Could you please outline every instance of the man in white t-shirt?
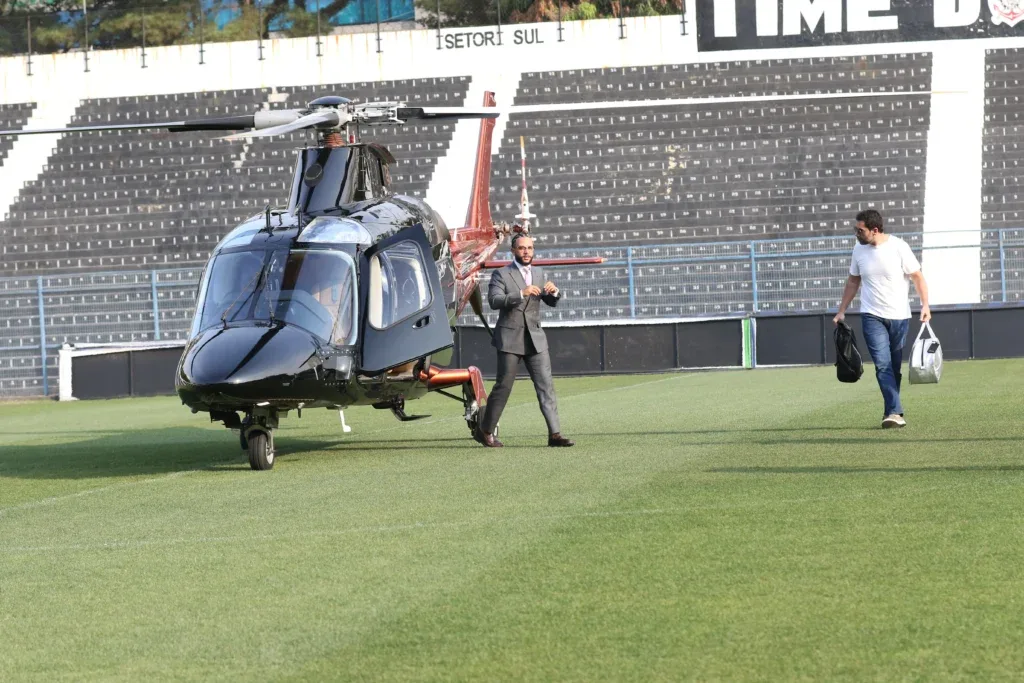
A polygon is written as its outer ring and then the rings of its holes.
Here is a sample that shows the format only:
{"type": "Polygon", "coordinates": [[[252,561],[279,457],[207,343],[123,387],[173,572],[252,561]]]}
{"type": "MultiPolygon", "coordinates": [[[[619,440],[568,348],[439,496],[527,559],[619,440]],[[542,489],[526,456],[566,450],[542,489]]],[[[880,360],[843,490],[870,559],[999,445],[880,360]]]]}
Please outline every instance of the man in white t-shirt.
{"type": "Polygon", "coordinates": [[[884,399],[883,428],[906,426],[900,396],[902,354],[911,315],[908,279],[913,282],[922,303],[920,318],[923,323],[931,319],[927,286],[920,264],[907,243],[898,237],[884,233],[882,216],[876,210],[865,210],[856,215],[856,244],[851,257],[850,273],[834,323],[838,325],[845,317],[845,312],[862,285],[860,309],[864,339],[875,367],[876,377],[884,399]]]}

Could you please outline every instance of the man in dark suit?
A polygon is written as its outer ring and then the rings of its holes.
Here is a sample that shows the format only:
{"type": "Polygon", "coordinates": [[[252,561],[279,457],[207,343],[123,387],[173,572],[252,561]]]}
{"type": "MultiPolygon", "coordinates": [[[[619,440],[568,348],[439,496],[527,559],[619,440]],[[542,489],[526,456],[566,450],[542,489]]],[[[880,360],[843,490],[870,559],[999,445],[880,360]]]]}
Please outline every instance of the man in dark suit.
{"type": "Polygon", "coordinates": [[[496,383],[487,401],[476,438],[486,447],[499,447],[503,445],[493,434],[512,389],[520,361],[524,361],[535,387],[539,403],[549,431],[548,445],[554,447],[574,446],[574,442],[561,435],[547,340],[541,325],[540,305],[542,301],[549,306],[555,307],[562,296],[553,283],[544,280],[540,268],[532,265],[534,254],[533,238],[519,233],[512,241],[513,263],[493,272],[489,285],[488,299],[491,309],[500,311],[491,344],[497,349],[498,362],[496,383]]]}

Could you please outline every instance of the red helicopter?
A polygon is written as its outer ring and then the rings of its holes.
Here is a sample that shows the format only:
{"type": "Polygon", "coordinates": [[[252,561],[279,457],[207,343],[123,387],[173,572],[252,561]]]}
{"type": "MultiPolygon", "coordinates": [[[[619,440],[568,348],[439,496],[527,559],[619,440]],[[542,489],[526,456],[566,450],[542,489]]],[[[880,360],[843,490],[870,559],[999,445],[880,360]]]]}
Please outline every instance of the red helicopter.
{"type": "MultiPolygon", "coordinates": [[[[481,271],[511,263],[493,258],[503,241],[516,233],[531,231],[522,142],[523,186],[518,224],[493,223],[489,201],[490,160],[496,109],[493,93],[487,92],[482,108],[438,108],[409,106],[400,102],[359,103],[337,96],[320,97],[303,109],[262,111],[252,115],[168,122],[0,132],[0,136],[137,129],[244,131],[225,136],[229,139],[273,136],[304,130],[315,134],[317,144],[298,150],[288,206],[267,209],[235,227],[214,249],[201,277],[192,326],[176,373],[175,386],[182,403],[235,430],[254,470],[271,469],[275,458],[273,431],[288,411],[316,408],[339,410],[343,430],[347,432],[343,409],[361,404],[391,410],[400,421],[418,419],[405,413],[405,403],[435,391],[461,402],[472,435],[488,395],[479,368],[446,369],[454,344],[453,325],[468,302],[487,328],[478,279],[481,271]],[[450,230],[441,216],[421,199],[393,192],[389,168],[397,162],[384,145],[359,142],[359,126],[400,125],[415,119],[455,119],[481,118],[473,186],[465,225],[450,230]],[[447,390],[461,388],[461,397],[447,390]]],[[[600,264],[604,258],[538,259],[536,265],[600,264]]]]}

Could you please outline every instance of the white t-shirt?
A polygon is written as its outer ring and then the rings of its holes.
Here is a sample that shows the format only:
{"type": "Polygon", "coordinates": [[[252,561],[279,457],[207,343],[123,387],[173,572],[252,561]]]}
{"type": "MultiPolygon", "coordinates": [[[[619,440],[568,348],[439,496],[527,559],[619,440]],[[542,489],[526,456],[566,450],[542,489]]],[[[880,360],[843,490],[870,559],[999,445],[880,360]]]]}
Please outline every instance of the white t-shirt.
{"type": "Polygon", "coordinates": [[[911,318],[909,298],[909,275],[920,270],[921,266],[908,244],[901,238],[891,235],[886,241],[878,246],[856,244],[851,257],[850,275],[862,277],[860,296],[861,300],[860,311],[886,319],[901,320],[911,318]]]}

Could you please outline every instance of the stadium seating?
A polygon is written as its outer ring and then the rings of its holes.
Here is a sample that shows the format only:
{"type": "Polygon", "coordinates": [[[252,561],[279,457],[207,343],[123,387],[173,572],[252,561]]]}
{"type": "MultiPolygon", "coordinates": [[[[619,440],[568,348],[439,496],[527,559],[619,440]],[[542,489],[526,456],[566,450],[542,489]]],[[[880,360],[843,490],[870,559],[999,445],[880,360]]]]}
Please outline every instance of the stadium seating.
{"type": "MultiPolygon", "coordinates": [[[[40,178],[26,185],[0,229],[8,246],[0,275],[44,274],[195,265],[205,261],[216,242],[233,227],[268,204],[285,204],[294,167],[293,150],[307,141],[301,133],[277,140],[225,141],[206,132],[112,131],[62,136],[40,178]]],[[[171,120],[236,115],[271,106],[299,107],[323,93],[340,93],[364,99],[385,97],[442,106],[460,105],[468,85],[467,77],[386,82],[341,84],[317,89],[257,89],[91,100],[81,104],[71,125],[171,120]]],[[[389,143],[398,162],[392,176],[399,190],[422,197],[437,159],[444,153],[452,134],[452,124],[413,124],[397,131],[375,130],[364,137],[389,143]]]]}
{"type": "MultiPolygon", "coordinates": [[[[35,107],[34,103],[16,103],[14,104],[0,104],[0,130],[19,130],[24,128],[35,107]]],[[[14,143],[14,138],[6,137],[0,140],[0,167],[14,143]]]]}
{"type": "Polygon", "coordinates": [[[852,212],[869,203],[884,211],[895,231],[919,231],[923,214],[926,141],[929,118],[929,97],[919,96],[884,98],[842,98],[833,100],[661,106],[513,114],[493,167],[492,194],[497,213],[509,220],[517,211],[520,194],[519,136],[525,139],[532,211],[538,215],[537,230],[552,246],[588,246],[636,244],[684,240],[709,241],[826,235],[847,230],[852,212]]]}
{"type": "Polygon", "coordinates": [[[739,61],[536,72],[525,72],[515,101],[516,105],[629,101],[687,98],[805,95],[822,93],[927,92],[930,86],[931,55],[927,53],[897,53],[878,55],[739,61]]]}
{"type": "MultiPolygon", "coordinates": [[[[1001,252],[996,231],[1000,229],[1024,229],[1024,194],[1020,190],[1024,176],[1024,116],[1020,110],[1024,92],[1024,51],[1018,48],[987,49],[985,64],[985,125],[983,133],[982,208],[981,225],[983,229],[982,272],[999,272],[1001,263],[1007,263],[1007,252],[1011,263],[1024,261],[1024,248],[1018,238],[1012,246],[1003,245],[1001,252]]],[[[1001,301],[1003,284],[999,278],[982,277],[982,301],[1001,301]]]]}

